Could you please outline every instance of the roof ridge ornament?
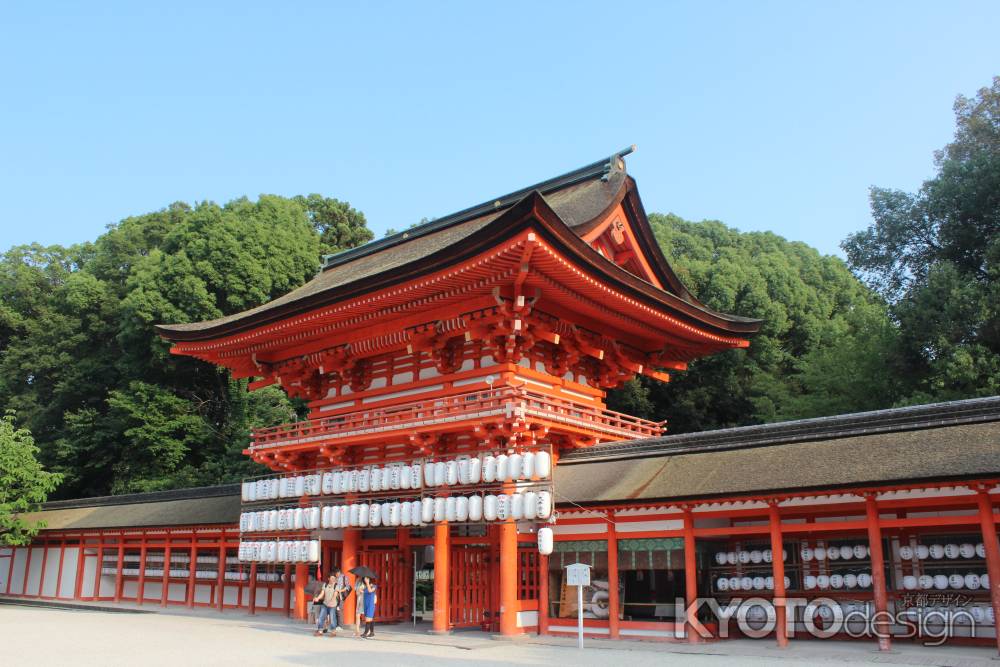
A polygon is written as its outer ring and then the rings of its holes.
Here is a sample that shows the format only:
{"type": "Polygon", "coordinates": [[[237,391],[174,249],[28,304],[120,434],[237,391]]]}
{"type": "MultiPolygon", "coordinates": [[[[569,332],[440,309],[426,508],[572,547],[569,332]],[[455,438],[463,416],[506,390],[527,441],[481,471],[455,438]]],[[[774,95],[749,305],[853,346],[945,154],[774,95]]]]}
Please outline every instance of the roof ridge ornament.
{"type": "Polygon", "coordinates": [[[637,149],[636,144],[631,144],[630,146],[616,153],[612,154],[604,168],[604,172],[600,180],[607,182],[610,179],[611,175],[617,172],[625,172],[625,162],[623,157],[632,153],[637,149]]]}

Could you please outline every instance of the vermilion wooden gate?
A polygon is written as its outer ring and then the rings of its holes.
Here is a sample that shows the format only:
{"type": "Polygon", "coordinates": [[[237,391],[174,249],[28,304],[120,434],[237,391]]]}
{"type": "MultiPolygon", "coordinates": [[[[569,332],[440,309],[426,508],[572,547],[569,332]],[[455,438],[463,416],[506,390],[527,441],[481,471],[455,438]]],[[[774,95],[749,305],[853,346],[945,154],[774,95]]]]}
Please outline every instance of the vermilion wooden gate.
{"type": "Polygon", "coordinates": [[[493,571],[494,561],[489,548],[477,546],[464,546],[452,549],[449,566],[450,570],[450,622],[453,627],[482,627],[488,630],[495,629],[498,622],[498,578],[493,571]]]}
{"type": "Polygon", "coordinates": [[[359,564],[371,568],[378,576],[378,599],[376,613],[376,619],[380,622],[397,622],[409,620],[412,595],[412,573],[406,564],[406,560],[402,551],[398,549],[360,551],[358,555],[359,564]]]}

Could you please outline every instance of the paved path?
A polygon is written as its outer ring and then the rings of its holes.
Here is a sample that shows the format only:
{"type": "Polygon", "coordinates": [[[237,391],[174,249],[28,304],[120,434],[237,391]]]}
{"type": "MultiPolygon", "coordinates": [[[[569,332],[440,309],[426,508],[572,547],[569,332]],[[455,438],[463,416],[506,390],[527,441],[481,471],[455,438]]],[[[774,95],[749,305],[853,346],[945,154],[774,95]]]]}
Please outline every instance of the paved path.
{"type": "Polygon", "coordinates": [[[708,667],[737,665],[746,666],[812,667],[820,664],[855,665],[885,664],[969,666],[997,665],[988,649],[949,647],[932,649],[904,645],[890,655],[879,655],[864,643],[798,641],[793,648],[781,652],[766,641],[728,641],[697,647],[674,644],[588,640],[586,650],[579,652],[569,639],[514,641],[495,640],[481,633],[463,633],[442,637],[412,632],[403,627],[381,627],[376,641],[365,641],[351,637],[315,638],[304,625],[268,615],[252,617],[237,613],[223,615],[203,610],[135,614],[82,610],[0,605],[0,664],[15,666],[71,665],[75,667],[127,665],[217,665],[247,667],[259,665],[320,665],[349,664],[377,667],[384,665],[486,665],[571,665],[575,667],[621,665],[631,667],[687,665],[708,667]]]}

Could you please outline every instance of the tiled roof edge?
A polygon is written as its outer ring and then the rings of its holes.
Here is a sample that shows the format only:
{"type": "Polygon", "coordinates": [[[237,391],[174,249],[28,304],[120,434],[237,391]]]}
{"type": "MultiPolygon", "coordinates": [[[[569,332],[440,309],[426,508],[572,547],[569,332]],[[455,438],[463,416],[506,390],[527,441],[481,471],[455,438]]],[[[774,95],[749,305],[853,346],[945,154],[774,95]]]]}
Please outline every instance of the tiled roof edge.
{"type": "Polygon", "coordinates": [[[240,495],[240,484],[225,484],[224,485],[200,487],[163,491],[139,493],[55,501],[44,503],[41,509],[48,511],[66,509],[160,502],[240,495]]]}

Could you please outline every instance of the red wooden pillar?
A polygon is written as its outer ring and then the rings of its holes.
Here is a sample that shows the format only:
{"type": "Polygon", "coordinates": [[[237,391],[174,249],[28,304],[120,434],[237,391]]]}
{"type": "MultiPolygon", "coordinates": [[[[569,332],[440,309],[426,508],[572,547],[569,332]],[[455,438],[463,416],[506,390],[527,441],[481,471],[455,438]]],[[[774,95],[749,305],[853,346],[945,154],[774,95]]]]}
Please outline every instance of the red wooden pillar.
{"type": "Polygon", "coordinates": [[[120,602],[122,595],[124,582],[122,573],[124,562],[124,535],[119,534],[118,538],[119,544],[116,568],[115,591],[114,602],[120,602]]]}
{"type": "Polygon", "coordinates": [[[196,585],[197,553],[197,538],[193,531],[191,537],[191,543],[189,561],[189,569],[186,604],[189,608],[193,607],[195,599],[196,585]]]}
{"type": "Polygon", "coordinates": [[[284,607],[286,617],[291,617],[292,613],[292,587],[291,583],[292,575],[292,567],[290,563],[286,563],[284,567],[284,584],[283,588],[284,592],[284,607]]]}
{"type": "Polygon", "coordinates": [[[57,575],[57,581],[55,595],[57,599],[61,597],[61,583],[64,563],[66,542],[65,537],[63,537],[60,542],[60,554],[57,575]]]}
{"type": "Polygon", "coordinates": [[[543,635],[548,634],[549,618],[549,575],[548,568],[549,564],[547,555],[540,555],[538,560],[539,576],[538,599],[538,634],[543,635]]]}
{"type": "MultiPolygon", "coordinates": [[[[11,594],[11,585],[15,559],[16,547],[10,546],[10,553],[8,569],[8,573],[6,581],[6,587],[5,594],[11,594]]],[[[78,574],[76,582],[78,588],[80,584],[80,577],[78,574]]],[[[82,557],[78,559],[78,570],[79,568],[79,562],[82,562],[82,557]]]]}
{"type": "Polygon", "coordinates": [[[216,582],[215,592],[217,609],[222,613],[224,606],[224,576],[226,565],[225,535],[221,533],[219,537],[220,543],[218,549],[218,556],[216,582]]]}
{"type": "Polygon", "coordinates": [[[885,569],[883,549],[879,520],[879,514],[875,496],[868,493],[865,497],[865,503],[873,587],[876,616],[875,629],[878,636],[879,651],[889,651],[891,647],[891,642],[889,637],[890,627],[887,621],[888,617],[888,600],[886,586],[885,569]]]}
{"type": "Polygon", "coordinates": [[[695,602],[698,596],[696,544],[694,532],[694,522],[691,508],[685,506],[683,515],[685,575],[686,635],[688,643],[700,643],[702,638],[699,633],[700,625],[698,621],[695,606],[695,602]]]}
{"type": "Polygon", "coordinates": [[[167,538],[168,542],[164,550],[164,558],[161,591],[161,606],[165,607],[167,605],[169,588],[170,583],[169,578],[170,574],[171,548],[169,542],[169,533],[167,538]]]}
{"type": "Polygon", "coordinates": [[[782,648],[787,647],[788,641],[786,630],[786,608],[785,604],[786,592],[785,583],[784,553],[779,510],[776,501],[770,501],[768,507],[774,586],[774,599],[776,623],[775,628],[777,647],[782,648]]]}
{"type": "Polygon", "coordinates": [[[614,511],[612,510],[606,513],[607,537],[607,550],[609,589],[609,636],[613,639],[619,638],[620,624],[619,611],[620,611],[618,551],[616,528],[614,521],[614,511]]]}
{"type": "MultiPolygon", "coordinates": [[[[975,489],[986,559],[987,571],[990,583],[990,598],[995,618],[1000,624],[1000,548],[996,526],[996,520],[988,487],[975,489]]],[[[998,632],[996,639],[998,650],[1000,652],[1000,632],[998,632]]]]}
{"type": "Polygon", "coordinates": [[[512,517],[508,519],[499,526],[500,554],[500,634],[504,636],[512,636],[518,634],[517,613],[519,609],[517,572],[518,568],[517,527],[512,517]]]}
{"type": "MultiPolygon", "coordinates": [[[[355,582],[355,576],[350,574],[350,570],[358,566],[358,550],[360,531],[355,528],[346,528],[343,532],[340,566],[343,573],[347,575],[353,589],[355,582]]],[[[355,624],[357,607],[357,594],[350,594],[343,604],[343,617],[342,622],[345,627],[355,624]]]]}
{"type": "Polygon", "coordinates": [[[306,586],[308,582],[309,574],[309,567],[307,563],[297,563],[295,567],[295,580],[294,584],[295,594],[295,613],[294,617],[298,620],[306,620],[308,617],[308,602],[306,598],[306,586]]]}
{"type": "Polygon", "coordinates": [[[47,562],[48,548],[48,542],[43,540],[42,543],[43,555],[40,573],[38,588],[36,595],[36,597],[42,597],[43,591],[43,587],[47,562]]]}
{"type": "Polygon", "coordinates": [[[250,616],[256,614],[256,600],[257,578],[257,562],[252,560],[250,567],[249,580],[249,595],[248,608],[250,616]]]}
{"type": "MultiPolygon", "coordinates": [[[[81,535],[79,542],[79,546],[77,564],[77,570],[74,591],[74,599],[82,599],[82,590],[85,567],[85,538],[81,535]]],[[[13,557],[12,559],[12,567],[13,565],[13,557]]]]}
{"type": "Polygon", "coordinates": [[[147,549],[146,535],[143,532],[140,550],[139,576],[137,590],[137,604],[142,605],[144,597],[145,573],[147,549]]]}
{"type": "MultiPolygon", "coordinates": [[[[438,522],[434,528],[434,601],[432,631],[436,633],[448,633],[450,626],[449,590],[450,589],[449,572],[450,544],[450,532],[449,525],[444,522],[438,522]]],[[[516,550],[516,534],[515,536],[515,552],[516,550]]]]}

